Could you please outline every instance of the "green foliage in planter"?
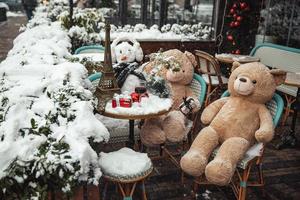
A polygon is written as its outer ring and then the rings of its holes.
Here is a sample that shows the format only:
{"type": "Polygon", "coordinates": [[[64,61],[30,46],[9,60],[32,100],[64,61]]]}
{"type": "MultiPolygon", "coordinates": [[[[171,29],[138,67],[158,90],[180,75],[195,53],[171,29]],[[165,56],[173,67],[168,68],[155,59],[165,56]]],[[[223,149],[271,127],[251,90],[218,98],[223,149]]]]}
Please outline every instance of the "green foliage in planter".
{"type": "MultiPolygon", "coordinates": [[[[47,199],[48,191],[61,191],[67,195],[71,195],[74,187],[78,186],[81,172],[79,161],[72,158],[69,144],[64,141],[64,137],[59,139],[52,136],[51,126],[55,125],[60,126],[61,121],[74,121],[76,118],[76,110],[72,109],[71,105],[78,101],[87,101],[91,100],[82,93],[77,91],[73,86],[69,85],[69,76],[64,82],[64,87],[52,92],[47,91],[47,88],[44,88],[43,93],[55,103],[55,110],[53,110],[44,116],[38,116],[35,118],[30,119],[30,127],[23,128],[19,129],[19,137],[29,137],[33,140],[38,137],[42,139],[43,143],[38,147],[32,156],[27,160],[23,160],[23,157],[18,157],[10,163],[9,167],[5,170],[6,176],[0,178],[0,199],[10,200],[21,199],[36,199],[43,200],[47,199]],[[43,118],[42,122],[39,117],[43,118]]],[[[1,118],[0,125],[5,120],[6,114],[11,106],[8,98],[2,96],[0,107],[0,112],[1,118]]],[[[1,143],[4,139],[4,135],[0,135],[1,143]]],[[[27,107],[31,110],[32,103],[27,107]]]]}
{"type": "Polygon", "coordinates": [[[69,35],[71,39],[72,43],[72,48],[73,52],[79,47],[86,45],[95,44],[100,43],[101,39],[99,34],[98,25],[99,22],[103,22],[104,20],[102,13],[98,10],[93,8],[85,9],[81,9],[75,8],[74,11],[73,18],[73,22],[72,26],[70,20],[69,15],[69,11],[65,11],[60,14],[58,18],[61,23],[63,27],[69,30],[69,35]]]}
{"type": "Polygon", "coordinates": [[[92,59],[88,58],[84,58],[80,60],[79,58],[69,58],[68,60],[71,62],[79,62],[85,66],[85,67],[88,71],[88,75],[89,75],[99,72],[103,71],[103,63],[101,62],[93,61],[92,59]]]}

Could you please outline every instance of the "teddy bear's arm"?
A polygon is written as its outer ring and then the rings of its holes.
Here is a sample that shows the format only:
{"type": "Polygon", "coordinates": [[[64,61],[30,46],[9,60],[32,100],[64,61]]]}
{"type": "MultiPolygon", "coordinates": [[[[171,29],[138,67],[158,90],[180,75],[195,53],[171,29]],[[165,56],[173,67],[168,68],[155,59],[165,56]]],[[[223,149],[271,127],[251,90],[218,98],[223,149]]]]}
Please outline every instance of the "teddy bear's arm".
{"type": "Polygon", "coordinates": [[[260,123],[260,127],[255,133],[255,137],[258,142],[266,143],[267,142],[271,141],[274,135],[274,129],[272,117],[268,109],[263,105],[264,106],[259,107],[258,113],[259,115],[260,123]]]}
{"type": "Polygon", "coordinates": [[[207,124],[209,124],[217,114],[226,102],[227,102],[228,98],[229,97],[224,97],[222,98],[217,100],[207,106],[204,110],[201,116],[201,119],[202,123],[207,124]]]}

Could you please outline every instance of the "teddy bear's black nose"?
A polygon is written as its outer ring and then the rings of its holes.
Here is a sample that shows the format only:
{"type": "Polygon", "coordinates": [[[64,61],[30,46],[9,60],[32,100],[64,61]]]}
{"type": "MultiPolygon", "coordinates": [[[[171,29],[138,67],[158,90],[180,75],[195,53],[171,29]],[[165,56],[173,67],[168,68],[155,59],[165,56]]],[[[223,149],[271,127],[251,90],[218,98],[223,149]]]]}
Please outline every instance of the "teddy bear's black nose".
{"type": "Polygon", "coordinates": [[[240,78],[238,79],[242,82],[246,82],[248,81],[244,78],[240,78]]]}

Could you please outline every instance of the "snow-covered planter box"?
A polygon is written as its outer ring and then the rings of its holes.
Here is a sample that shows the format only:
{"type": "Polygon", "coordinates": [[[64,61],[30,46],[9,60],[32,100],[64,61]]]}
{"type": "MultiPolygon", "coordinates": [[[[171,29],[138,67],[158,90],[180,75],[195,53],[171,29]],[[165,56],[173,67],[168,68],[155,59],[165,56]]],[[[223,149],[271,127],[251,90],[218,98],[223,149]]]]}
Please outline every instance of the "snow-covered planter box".
{"type": "Polygon", "coordinates": [[[24,32],[19,35],[14,41],[14,46],[4,61],[0,63],[0,188],[0,199],[46,199],[49,190],[60,190],[64,193],[71,193],[74,187],[83,181],[97,185],[102,174],[99,166],[98,155],[92,144],[107,141],[109,137],[108,129],[94,116],[94,104],[92,93],[89,89],[90,83],[87,79],[87,71],[84,66],[78,63],[71,63],[67,61],[70,56],[71,43],[67,31],[57,22],[51,22],[46,16],[40,13],[30,22],[24,32]]]}

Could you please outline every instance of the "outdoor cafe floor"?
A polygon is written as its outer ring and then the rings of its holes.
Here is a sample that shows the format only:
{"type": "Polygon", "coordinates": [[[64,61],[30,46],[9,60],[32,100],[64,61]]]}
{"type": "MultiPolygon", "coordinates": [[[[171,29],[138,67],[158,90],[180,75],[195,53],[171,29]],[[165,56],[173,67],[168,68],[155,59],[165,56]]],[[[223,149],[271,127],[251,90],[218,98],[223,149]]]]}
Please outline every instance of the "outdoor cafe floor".
{"type": "MultiPolygon", "coordinates": [[[[286,148],[282,150],[276,150],[273,146],[276,141],[276,137],[272,143],[268,145],[265,155],[263,164],[265,181],[265,187],[264,192],[259,188],[249,188],[247,192],[247,200],[253,200],[269,199],[276,200],[287,200],[300,199],[300,146],[299,142],[295,148],[286,148]]],[[[177,168],[168,160],[155,160],[154,165],[155,169],[146,182],[146,186],[147,196],[149,200],[188,200],[193,199],[191,194],[192,186],[192,177],[188,178],[187,184],[184,188],[181,184],[181,171],[177,168]]],[[[207,189],[211,192],[208,195],[209,199],[222,200],[228,200],[235,199],[234,195],[230,187],[202,186],[198,192],[199,195],[197,199],[208,199],[206,194],[204,194],[207,189]]],[[[107,191],[106,199],[109,200],[121,199],[114,185],[110,184],[107,191]]],[[[107,146],[107,151],[117,150],[125,144],[116,144],[107,146]]],[[[290,121],[286,126],[277,128],[276,133],[279,134],[289,130],[290,121]]],[[[298,141],[300,141],[299,133],[300,129],[299,117],[296,131],[298,135],[298,141]]],[[[141,199],[138,188],[136,194],[133,199],[141,199]]],[[[103,190],[103,186],[100,186],[100,194],[103,190]]],[[[148,153],[153,153],[154,149],[148,153]]]]}

